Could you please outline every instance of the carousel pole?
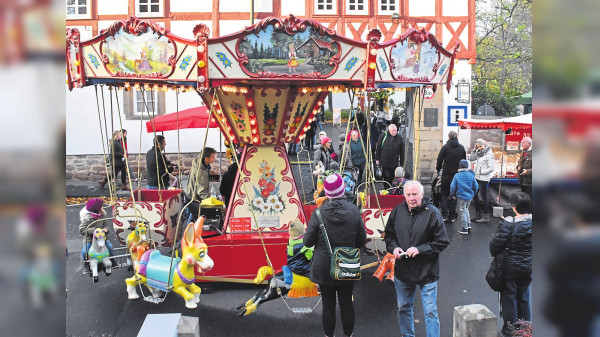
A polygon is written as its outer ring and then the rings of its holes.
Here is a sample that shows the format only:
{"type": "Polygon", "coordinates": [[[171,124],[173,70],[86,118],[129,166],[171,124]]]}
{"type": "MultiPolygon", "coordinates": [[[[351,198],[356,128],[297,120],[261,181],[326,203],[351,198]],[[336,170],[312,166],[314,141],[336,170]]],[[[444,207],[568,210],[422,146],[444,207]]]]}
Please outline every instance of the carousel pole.
{"type": "MultiPolygon", "coordinates": [[[[369,92],[365,90],[363,98],[363,111],[365,111],[366,122],[367,128],[367,137],[366,141],[368,158],[367,157],[365,172],[366,176],[365,177],[365,181],[369,180],[374,180],[373,169],[373,155],[371,149],[372,149],[371,144],[371,127],[369,105],[369,92]]],[[[368,182],[365,186],[365,197],[369,196],[369,185],[368,182]]],[[[370,198],[367,198],[367,202],[369,202],[370,198]]]]}

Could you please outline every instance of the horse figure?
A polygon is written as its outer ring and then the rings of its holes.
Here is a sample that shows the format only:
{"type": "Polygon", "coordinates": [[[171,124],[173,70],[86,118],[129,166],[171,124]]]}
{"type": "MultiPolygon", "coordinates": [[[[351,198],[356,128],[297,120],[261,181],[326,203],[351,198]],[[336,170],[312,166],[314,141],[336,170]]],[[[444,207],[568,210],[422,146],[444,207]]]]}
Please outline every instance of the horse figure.
{"type": "Polygon", "coordinates": [[[152,248],[154,248],[147,236],[148,230],[148,225],[144,223],[140,222],[135,226],[135,230],[127,236],[126,243],[127,247],[131,254],[131,258],[128,258],[128,262],[131,267],[136,268],[139,261],[141,257],[144,253],[152,248]]]}
{"type": "Polygon", "coordinates": [[[145,252],[141,257],[136,269],[136,276],[126,279],[128,299],[139,299],[135,286],[139,284],[145,285],[150,291],[152,295],[151,301],[157,302],[161,290],[165,292],[172,290],[184,298],[186,307],[190,309],[196,308],[200,298],[201,288],[195,285],[195,267],[198,267],[199,271],[203,273],[213,268],[214,263],[207,253],[208,248],[201,238],[204,217],[199,217],[196,223],[190,223],[185,230],[182,241],[182,258],[171,259],[171,257],[161,255],[159,251],[153,249],[145,252]]]}
{"type": "Polygon", "coordinates": [[[112,271],[112,264],[109,255],[109,251],[106,245],[106,234],[101,227],[94,230],[93,236],[92,243],[88,252],[90,267],[92,272],[93,282],[96,283],[98,282],[98,264],[101,263],[104,265],[106,275],[109,276],[112,271]]]}
{"type": "MultiPolygon", "coordinates": [[[[272,277],[267,288],[258,292],[249,300],[235,309],[242,310],[237,316],[246,316],[256,311],[258,307],[263,303],[280,297],[287,294],[288,298],[313,297],[319,295],[317,287],[309,278],[293,273],[288,266],[283,266],[281,272],[279,272],[272,277]]],[[[259,270],[253,283],[259,284],[263,282],[268,276],[273,275],[273,268],[266,266],[262,266],[259,270]]]]}

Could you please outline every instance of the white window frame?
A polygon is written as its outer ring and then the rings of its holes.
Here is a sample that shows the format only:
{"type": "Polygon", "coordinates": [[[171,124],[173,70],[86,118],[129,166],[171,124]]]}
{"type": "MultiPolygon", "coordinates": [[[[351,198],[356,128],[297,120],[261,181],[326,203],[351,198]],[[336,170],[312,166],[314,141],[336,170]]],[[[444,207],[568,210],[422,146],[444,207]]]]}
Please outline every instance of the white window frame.
{"type": "Polygon", "coordinates": [[[65,2],[66,6],[65,8],[66,18],[67,20],[74,19],[90,19],[91,17],[91,4],[92,0],[85,0],[87,4],[83,5],[79,5],[79,1],[82,1],[80,0],[74,0],[74,4],[70,5],[68,4],[70,0],[66,0],[65,2]],[[86,8],[86,14],[68,14],[68,8],[71,7],[75,7],[77,13],[79,8],[79,7],[83,7],[84,5],[86,8]]]}
{"type": "Polygon", "coordinates": [[[314,12],[315,15],[337,14],[337,0],[315,0],[314,5],[315,5],[314,12]],[[324,9],[319,9],[319,5],[323,5],[324,9]],[[332,9],[327,9],[327,5],[331,5],[332,9]]]}
{"type": "Polygon", "coordinates": [[[159,11],[155,13],[151,12],[150,11],[152,4],[152,0],[135,0],[135,10],[136,16],[141,17],[163,17],[165,16],[164,11],[164,0],[158,0],[159,11]],[[142,12],[140,11],[140,7],[141,5],[145,5],[149,6],[148,8],[149,12],[142,12]]]}
{"type": "Polygon", "coordinates": [[[157,92],[153,90],[149,90],[145,91],[146,95],[146,104],[144,104],[144,100],[142,98],[142,90],[138,91],[136,90],[133,96],[134,100],[133,105],[134,103],[133,110],[133,116],[139,117],[143,117],[148,118],[148,116],[158,115],[157,106],[158,108],[158,97],[157,92]],[[150,101],[147,96],[152,92],[152,101],[150,101]],[[142,110],[138,109],[138,103],[142,105],[142,110]],[[148,110],[145,109],[147,105],[148,110]]]}
{"type": "Polygon", "coordinates": [[[399,13],[399,2],[402,0],[378,0],[378,13],[381,15],[390,15],[394,13],[399,13]],[[394,9],[390,9],[389,7],[390,5],[390,1],[394,1],[394,5],[393,3],[394,9]],[[383,6],[386,6],[386,10],[382,9],[383,6]]]}
{"type": "Polygon", "coordinates": [[[368,15],[368,1],[370,0],[345,0],[346,6],[346,14],[349,15],[368,15]],[[363,9],[358,9],[359,4],[363,6],[363,9]],[[351,9],[351,5],[352,6],[356,7],[353,9],[351,9]]]}

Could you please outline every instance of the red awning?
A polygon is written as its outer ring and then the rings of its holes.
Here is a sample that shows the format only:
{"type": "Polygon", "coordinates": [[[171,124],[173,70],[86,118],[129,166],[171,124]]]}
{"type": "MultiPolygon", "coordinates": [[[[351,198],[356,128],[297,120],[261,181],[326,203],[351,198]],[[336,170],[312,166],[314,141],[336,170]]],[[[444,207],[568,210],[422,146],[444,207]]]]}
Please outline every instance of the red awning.
{"type": "Polygon", "coordinates": [[[458,122],[459,126],[463,129],[493,129],[497,128],[501,129],[505,131],[511,128],[519,128],[528,129],[532,127],[532,114],[522,115],[523,116],[512,117],[501,119],[484,120],[480,119],[459,119],[458,122]]]}
{"type": "MultiPolygon", "coordinates": [[[[147,132],[149,133],[163,131],[176,130],[179,126],[179,129],[202,128],[206,128],[208,120],[210,117],[207,106],[197,107],[188,109],[173,113],[157,116],[146,123],[147,132]]],[[[212,119],[209,124],[209,128],[217,128],[218,126],[217,122],[212,119]]]]}

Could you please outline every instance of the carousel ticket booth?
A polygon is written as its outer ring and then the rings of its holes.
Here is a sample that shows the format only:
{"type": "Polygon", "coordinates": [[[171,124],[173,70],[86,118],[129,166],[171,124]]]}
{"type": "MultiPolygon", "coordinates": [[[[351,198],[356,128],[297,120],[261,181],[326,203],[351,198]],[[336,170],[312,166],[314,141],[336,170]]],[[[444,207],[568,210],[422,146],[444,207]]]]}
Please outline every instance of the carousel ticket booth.
{"type": "MultiPolygon", "coordinates": [[[[91,40],[82,42],[76,29],[67,30],[67,73],[69,89],[91,85],[106,85],[121,90],[195,90],[208,108],[212,121],[216,123],[228,143],[242,150],[237,176],[222,227],[217,231],[204,231],[204,236],[215,266],[205,274],[197,273],[196,280],[243,281],[253,279],[258,269],[268,263],[277,269],[286,263],[286,248],[290,223],[296,218],[306,225],[315,206],[303,205],[286,151],[286,145],[303,139],[310,123],[330,92],[369,93],[380,88],[396,88],[431,85],[448,89],[451,81],[456,50],[448,51],[441,47],[433,35],[423,29],[410,29],[396,39],[381,43],[381,32],[375,28],[368,33],[366,41],[357,41],[340,36],[313,20],[299,20],[292,15],[282,18],[268,18],[237,33],[210,39],[208,27],[200,23],[194,29],[194,41],[178,37],[151,21],[131,18],[127,21],[118,21],[91,40]],[[324,47],[312,54],[300,48],[309,39],[324,47]]],[[[163,242],[170,245],[176,225],[168,220],[172,210],[181,206],[180,193],[166,191],[158,204],[152,204],[158,196],[143,191],[132,194],[132,199],[123,205],[123,209],[136,205],[142,213],[161,208],[164,234],[163,242]]],[[[362,211],[369,239],[380,239],[388,213],[400,201],[384,196],[370,195],[362,211]]]]}

